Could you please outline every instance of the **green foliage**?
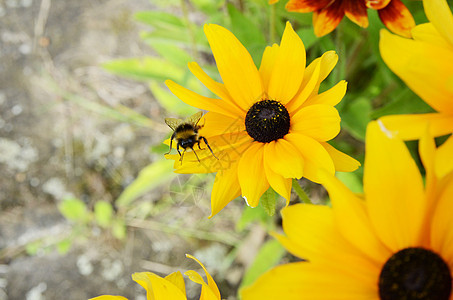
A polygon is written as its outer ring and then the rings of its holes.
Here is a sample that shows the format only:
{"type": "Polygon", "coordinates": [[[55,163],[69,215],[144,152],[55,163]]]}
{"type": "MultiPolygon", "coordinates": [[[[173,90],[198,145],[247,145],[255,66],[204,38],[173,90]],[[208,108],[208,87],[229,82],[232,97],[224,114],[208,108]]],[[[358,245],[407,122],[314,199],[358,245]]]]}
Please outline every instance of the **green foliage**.
{"type": "Polygon", "coordinates": [[[273,216],[275,213],[278,196],[278,195],[270,186],[267,191],[261,196],[260,200],[260,204],[264,209],[269,216],[273,216]]]}
{"type": "Polygon", "coordinates": [[[367,125],[371,119],[371,115],[372,109],[371,104],[369,100],[365,98],[357,98],[345,108],[342,112],[342,124],[343,128],[347,129],[351,135],[360,140],[364,141],[365,137],[366,129],[367,125]]]}
{"type": "Polygon", "coordinates": [[[240,287],[241,289],[250,285],[261,275],[270,269],[278,263],[286,252],[282,245],[276,240],[272,239],[263,244],[259,251],[255,257],[255,259],[243,277],[240,287]]]}
{"type": "Polygon", "coordinates": [[[129,205],[136,199],[141,196],[145,193],[162,184],[162,183],[170,181],[175,175],[173,172],[173,161],[167,160],[160,160],[147,166],[141,170],[138,176],[121,194],[116,201],[116,205],[119,207],[124,207],[129,205]]]}
{"type": "Polygon", "coordinates": [[[252,208],[248,206],[244,207],[241,217],[236,224],[236,231],[242,231],[248,227],[248,225],[254,222],[259,222],[264,226],[269,229],[273,227],[273,219],[266,211],[262,205],[252,208]]]}
{"type": "Polygon", "coordinates": [[[112,207],[110,203],[105,201],[99,201],[95,203],[94,210],[94,214],[96,222],[100,227],[106,228],[111,224],[113,217],[114,212],[112,207]]]}
{"type": "Polygon", "coordinates": [[[183,78],[185,71],[171,62],[160,58],[152,57],[145,57],[141,58],[134,58],[118,60],[105,63],[103,67],[107,70],[118,75],[133,79],[148,81],[154,79],[161,81],[168,79],[179,81],[183,78]]]}
{"type": "Polygon", "coordinates": [[[74,222],[84,223],[88,221],[89,217],[85,203],[79,199],[73,198],[66,198],[60,203],[59,208],[60,211],[63,216],[67,219],[74,222]]]}
{"type": "Polygon", "coordinates": [[[251,55],[255,63],[258,67],[260,64],[262,54],[265,47],[267,45],[265,37],[261,29],[257,25],[254,19],[244,15],[233,5],[229,3],[228,8],[228,13],[230,17],[232,27],[232,31],[235,35],[243,44],[247,49],[251,55]]]}

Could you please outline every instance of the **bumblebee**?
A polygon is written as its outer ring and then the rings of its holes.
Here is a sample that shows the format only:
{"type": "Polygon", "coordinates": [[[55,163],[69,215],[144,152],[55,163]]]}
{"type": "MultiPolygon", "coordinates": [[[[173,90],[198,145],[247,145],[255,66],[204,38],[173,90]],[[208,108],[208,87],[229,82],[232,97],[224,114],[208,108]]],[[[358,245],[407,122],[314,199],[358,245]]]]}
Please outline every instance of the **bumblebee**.
{"type": "Polygon", "coordinates": [[[197,125],[203,114],[201,111],[191,116],[184,120],[173,118],[165,118],[165,123],[174,131],[171,137],[170,142],[170,151],[164,154],[170,154],[172,147],[172,143],[174,139],[177,141],[177,150],[180,156],[180,160],[181,164],[185,151],[189,148],[193,151],[199,162],[200,161],[193,147],[197,144],[199,149],[202,150],[200,144],[202,139],[214,157],[218,159],[214,154],[205,137],[199,136],[198,131],[204,125],[197,125]],[[180,147],[185,150],[181,153],[179,149],[180,147]]]}

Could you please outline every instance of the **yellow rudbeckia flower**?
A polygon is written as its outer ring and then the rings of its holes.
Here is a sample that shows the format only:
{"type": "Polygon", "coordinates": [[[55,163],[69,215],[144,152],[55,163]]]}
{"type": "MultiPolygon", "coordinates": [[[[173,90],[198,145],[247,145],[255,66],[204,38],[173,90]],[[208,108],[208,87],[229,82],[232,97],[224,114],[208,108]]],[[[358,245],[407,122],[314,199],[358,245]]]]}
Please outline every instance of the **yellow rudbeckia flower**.
{"type": "Polygon", "coordinates": [[[204,173],[217,172],[211,196],[211,216],[215,215],[233,199],[242,195],[250,206],[256,207],[261,196],[270,186],[289,202],[293,178],[305,177],[315,182],[322,183],[317,171],[324,169],[332,175],[336,171],[353,171],[360,165],[357,161],[332,147],[327,142],[335,137],[340,131],[340,118],[338,112],[334,107],[343,97],[346,91],[346,82],[342,81],[332,88],[322,93],[318,93],[320,83],[328,76],[339,58],[333,51],[326,52],[323,56],[315,60],[306,68],[306,55],[303,43],[288,21],[280,45],[275,44],[265,49],[259,70],[257,69],[249,53],[231,32],[220,26],[212,24],[204,26],[204,30],[211,47],[223,84],[212,80],[195,62],[189,63],[190,70],[204,85],[221,99],[213,99],[199,95],[169,80],[165,83],[173,93],[187,104],[209,111],[199,122],[203,127],[199,133],[208,140],[209,144],[215,153],[215,157],[208,149],[196,150],[198,157],[192,152],[187,152],[180,163],[178,154],[165,156],[175,160],[176,173],[204,173]]]}
{"type": "MultiPolygon", "coordinates": [[[[153,273],[149,272],[134,273],[131,278],[141,285],[147,292],[147,300],[187,300],[184,280],[181,273],[179,271],[171,274],[163,278],[153,273]]],[[[202,263],[193,256],[186,254],[186,256],[196,261],[202,267],[205,272],[208,281],[207,284],[197,272],[190,270],[184,273],[186,275],[193,281],[203,286],[200,297],[200,300],[221,300],[220,292],[215,282],[202,263]]],[[[89,300],[127,300],[124,296],[102,295],[89,300]]]]}
{"type": "Polygon", "coordinates": [[[381,118],[386,127],[405,140],[419,139],[424,132],[425,127],[429,124],[430,133],[435,136],[445,135],[453,132],[453,16],[450,8],[445,0],[423,0],[424,8],[430,23],[419,25],[412,30],[413,39],[407,39],[393,35],[384,30],[381,31],[380,50],[383,59],[390,69],[402,79],[408,86],[437,112],[433,113],[385,116],[381,118]]]}
{"type": "Polygon", "coordinates": [[[435,300],[452,300],[453,244],[453,219],[451,215],[453,208],[453,163],[447,153],[453,153],[453,138],[436,150],[433,139],[426,136],[420,142],[420,153],[427,173],[426,186],[418,169],[403,141],[394,137],[387,137],[376,121],[368,125],[364,174],[364,197],[354,194],[337,179],[329,174],[325,185],[330,195],[333,207],[303,204],[293,205],[282,210],[284,235],[275,235],[287,249],[295,255],[309,261],[280,265],[266,273],[242,293],[243,300],[264,299],[311,299],[398,300],[402,299],[435,300]]]}

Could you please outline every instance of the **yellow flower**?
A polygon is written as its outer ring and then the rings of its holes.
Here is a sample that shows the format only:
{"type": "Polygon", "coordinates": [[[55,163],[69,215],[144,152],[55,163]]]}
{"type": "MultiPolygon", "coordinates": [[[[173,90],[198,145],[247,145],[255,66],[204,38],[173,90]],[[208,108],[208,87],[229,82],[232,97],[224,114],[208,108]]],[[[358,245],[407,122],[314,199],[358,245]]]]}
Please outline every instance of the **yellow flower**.
{"type": "Polygon", "coordinates": [[[452,287],[453,255],[453,163],[450,156],[453,151],[453,138],[436,150],[433,138],[426,136],[420,142],[420,152],[427,174],[425,188],[420,172],[402,140],[387,136],[376,121],[368,125],[366,141],[366,154],[364,172],[364,196],[360,197],[349,190],[336,178],[327,174],[326,186],[332,202],[332,207],[302,204],[290,206],[282,210],[284,235],[276,235],[283,245],[296,256],[304,258],[309,262],[298,262],[279,266],[266,273],[251,286],[243,292],[243,300],[260,299],[323,299],[386,300],[390,299],[453,300],[452,287]]]}
{"type": "MultiPolygon", "coordinates": [[[[184,280],[181,273],[178,271],[173,273],[172,273],[164,278],[149,272],[134,273],[131,278],[141,285],[147,292],[147,300],[187,300],[186,296],[184,280]]],[[[200,300],[220,300],[221,298],[217,285],[202,263],[191,255],[186,254],[186,256],[196,261],[202,267],[205,272],[208,282],[206,283],[200,275],[194,271],[190,270],[184,273],[186,275],[193,281],[201,285],[202,285],[200,300]]],[[[104,295],[89,299],[92,300],[128,300],[121,296],[104,295]]]]}
{"type": "Polygon", "coordinates": [[[204,85],[221,99],[213,99],[199,95],[169,80],[166,83],[170,90],[183,101],[198,108],[209,111],[198,123],[205,126],[200,130],[200,135],[204,136],[215,153],[215,158],[208,149],[200,150],[196,147],[198,158],[191,152],[187,152],[180,163],[178,154],[165,156],[175,160],[176,173],[204,173],[217,172],[211,196],[211,216],[215,215],[233,199],[242,195],[250,206],[257,207],[260,197],[270,186],[289,202],[292,178],[305,177],[315,182],[321,182],[317,172],[323,168],[333,175],[335,171],[353,171],[360,165],[357,161],[337,150],[327,143],[340,132],[340,118],[338,112],[334,107],[343,97],[346,91],[346,82],[342,81],[332,88],[322,93],[318,93],[320,83],[328,76],[339,58],[333,51],[326,52],[323,56],[315,60],[306,68],[306,57],[304,45],[288,21],[280,45],[275,44],[265,49],[259,70],[255,66],[249,53],[230,31],[218,25],[205,25],[204,29],[214,55],[219,72],[223,80],[223,84],[212,80],[195,62],[189,63],[190,70],[204,85]]]}
{"type": "MultiPolygon", "coordinates": [[[[313,21],[314,31],[317,36],[323,36],[334,30],[345,16],[358,25],[365,28],[368,27],[368,23],[367,7],[377,11],[382,22],[392,31],[402,36],[411,37],[411,29],[415,26],[415,22],[410,12],[400,0],[307,0],[289,0],[286,5],[286,9],[291,12],[297,12],[302,13],[313,12],[313,21]]],[[[270,0],[269,5],[278,2],[278,0],[270,0]]]]}
{"type": "Polygon", "coordinates": [[[406,39],[391,34],[385,30],[381,30],[380,51],[383,59],[390,69],[402,79],[408,86],[437,112],[422,114],[396,115],[381,117],[382,121],[387,128],[405,140],[419,139],[424,132],[426,127],[429,126],[430,132],[433,136],[445,135],[453,132],[453,16],[446,0],[424,0],[425,11],[430,23],[418,25],[412,31],[413,39],[406,39]]]}

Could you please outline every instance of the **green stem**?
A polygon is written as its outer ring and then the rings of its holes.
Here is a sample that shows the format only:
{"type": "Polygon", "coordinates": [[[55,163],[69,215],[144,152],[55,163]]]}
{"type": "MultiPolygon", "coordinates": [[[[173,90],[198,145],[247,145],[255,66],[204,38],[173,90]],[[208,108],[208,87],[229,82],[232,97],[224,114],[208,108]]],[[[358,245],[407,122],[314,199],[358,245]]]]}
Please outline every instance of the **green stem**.
{"type": "Polygon", "coordinates": [[[270,34],[270,40],[271,44],[275,43],[276,41],[276,32],[275,28],[276,20],[276,6],[275,4],[271,4],[270,7],[271,13],[269,26],[270,26],[269,30],[270,34]]]}
{"type": "Polygon", "coordinates": [[[193,24],[190,22],[189,17],[189,11],[186,2],[186,0],[180,0],[181,4],[181,7],[186,25],[188,30],[191,46],[191,50],[193,58],[196,62],[198,60],[199,56],[196,44],[195,32],[194,31],[193,24]]]}
{"type": "Polygon", "coordinates": [[[292,186],[295,191],[303,203],[309,204],[313,204],[312,203],[307,195],[296,179],[292,179],[292,186]]]}
{"type": "Polygon", "coordinates": [[[346,58],[344,46],[342,24],[340,23],[337,27],[335,31],[335,38],[334,42],[336,50],[339,56],[339,66],[335,69],[336,71],[335,78],[335,82],[339,82],[342,79],[344,79],[346,71],[346,58]]]}

